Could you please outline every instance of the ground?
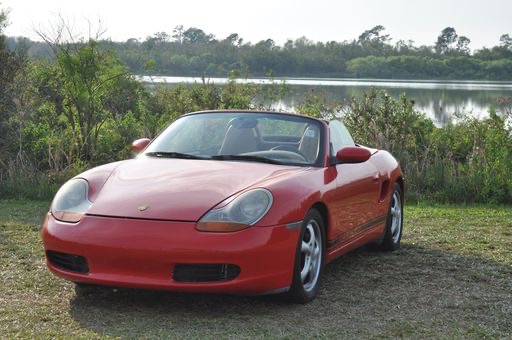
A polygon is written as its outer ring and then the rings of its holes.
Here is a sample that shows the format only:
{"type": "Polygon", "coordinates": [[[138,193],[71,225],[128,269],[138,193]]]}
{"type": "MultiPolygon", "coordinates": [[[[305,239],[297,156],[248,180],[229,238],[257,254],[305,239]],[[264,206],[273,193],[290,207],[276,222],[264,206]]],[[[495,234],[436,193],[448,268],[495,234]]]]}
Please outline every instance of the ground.
{"type": "Polygon", "coordinates": [[[275,337],[284,338],[310,337],[367,338],[512,338],[512,214],[512,207],[460,206],[406,206],[404,235],[401,249],[391,253],[380,253],[359,249],[326,266],[321,290],[317,299],[306,305],[289,304],[277,298],[179,294],[125,289],[101,289],[88,294],[76,295],[73,284],[54,277],[45,267],[40,232],[41,225],[48,202],[0,201],[0,337],[79,337],[96,338],[103,337],[138,338],[142,337],[211,338],[275,337]]]}

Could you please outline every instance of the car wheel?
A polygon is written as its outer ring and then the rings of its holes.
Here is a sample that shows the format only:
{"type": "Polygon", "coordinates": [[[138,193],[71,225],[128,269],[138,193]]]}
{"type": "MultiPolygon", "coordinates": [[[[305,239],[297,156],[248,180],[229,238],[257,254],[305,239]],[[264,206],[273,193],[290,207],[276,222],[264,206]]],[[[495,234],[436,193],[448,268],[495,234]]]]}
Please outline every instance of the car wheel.
{"type": "Polygon", "coordinates": [[[305,303],[314,299],[318,293],[321,275],[323,271],[324,263],[325,229],[322,217],[317,210],[312,209],[306,215],[304,219],[296,251],[292,284],[288,296],[291,301],[298,303],[305,303]]]}
{"type": "Polygon", "coordinates": [[[388,211],[387,220],[385,230],[385,232],[380,248],[385,251],[391,251],[395,250],[399,248],[402,234],[403,224],[403,210],[402,193],[399,184],[395,184],[395,186],[391,197],[390,204],[388,211]]]}

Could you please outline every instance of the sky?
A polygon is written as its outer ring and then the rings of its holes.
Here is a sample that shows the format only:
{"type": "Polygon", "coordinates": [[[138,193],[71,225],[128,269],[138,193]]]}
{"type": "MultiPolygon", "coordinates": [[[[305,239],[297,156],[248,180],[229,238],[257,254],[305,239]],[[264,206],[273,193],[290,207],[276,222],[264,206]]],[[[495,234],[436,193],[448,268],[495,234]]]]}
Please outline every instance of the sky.
{"type": "Polygon", "coordinates": [[[259,0],[255,1],[233,0],[146,0],[142,1],[122,0],[0,0],[0,8],[10,9],[9,24],[4,33],[10,36],[23,36],[39,41],[35,29],[49,32],[60,15],[70,23],[77,34],[89,35],[88,22],[92,23],[93,31],[97,30],[99,20],[106,31],[102,37],[118,41],[134,38],[143,40],[157,32],[166,32],[170,34],[176,25],[182,25],[186,28],[197,27],[208,33],[214,34],[217,39],[222,39],[233,33],[238,33],[245,41],[254,43],[271,38],[279,45],[283,45],[288,39],[295,39],[304,36],[314,41],[340,41],[356,39],[363,32],[377,25],[383,25],[394,43],[399,40],[413,40],[416,45],[432,45],[444,27],[454,27],[459,35],[463,35],[471,39],[470,49],[478,49],[498,45],[500,36],[506,33],[512,36],[512,0],[310,0],[259,0]]]}

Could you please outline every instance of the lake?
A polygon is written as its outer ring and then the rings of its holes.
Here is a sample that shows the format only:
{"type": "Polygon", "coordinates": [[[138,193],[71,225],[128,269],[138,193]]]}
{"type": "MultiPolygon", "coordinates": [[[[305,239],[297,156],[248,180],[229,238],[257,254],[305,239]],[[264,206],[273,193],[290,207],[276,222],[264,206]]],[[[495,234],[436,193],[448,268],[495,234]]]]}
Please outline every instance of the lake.
{"type": "MultiPolygon", "coordinates": [[[[351,98],[352,96],[361,97],[362,93],[374,87],[384,89],[392,96],[397,97],[404,93],[409,99],[414,100],[416,109],[431,118],[439,125],[443,125],[456,114],[464,114],[482,118],[488,115],[488,109],[490,105],[495,105],[499,96],[512,97],[512,82],[460,81],[439,81],[405,80],[348,79],[338,79],[324,78],[320,79],[304,78],[285,78],[286,83],[290,86],[290,93],[282,102],[272,104],[274,108],[283,110],[292,111],[294,106],[299,103],[307,92],[313,92],[317,95],[325,97],[328,101],[337,101],[351,98]]],[[[202,78],[190,77],[164,77],[158,76],[152,77],[142,76],[142,81],[146,83],[169,84],[201,82],[202,78]]],[[[256,79],[239,80],[242,82],[260,84],[269,84],[269,79],[254,78],[256,79]]],[[[228,78],[208,78],[211,83],[222,84],[227,82],[228,78]]],[[[279,82],[282,79],[274,79],[279,82]]]]}

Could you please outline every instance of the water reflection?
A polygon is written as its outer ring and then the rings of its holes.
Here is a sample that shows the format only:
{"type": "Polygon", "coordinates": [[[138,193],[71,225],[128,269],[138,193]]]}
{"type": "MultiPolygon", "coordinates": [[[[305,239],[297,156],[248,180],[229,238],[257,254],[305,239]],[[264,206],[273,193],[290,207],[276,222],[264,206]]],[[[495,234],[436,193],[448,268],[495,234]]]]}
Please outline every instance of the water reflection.
{"type": "MultiPolygon", "coordinates": [[[[311,92],[326,99],[331,102],[351,99],[352,96],[361,97],[364,92],[369,90],[373,87],[385,89],[392,96],[397,98],[404,93],[409,99],[414,101],[417,110],[424,113],[440,125],[444,124],[457,114],[470,115],[477,117],[485,117],[488,113],[489,105],[496,105],[496,99],[501,96],[512,97],[512,82],[458,81],[410,81],[359,79],[287,79],[286,83],[290,86],[290,93],[284,100],[278,103],[273,103],[273,107],[284,110],[290,110],[302,101],[306,93],[311,92]]],[[[148,82],[173,84],[183,82],[187,83],[202,82],[201,78],[187,77],[141,77],[142,80],[148,82]]],[[[269,83],[269,79],[249,79],[245,82],[261,84],[269,83]]],[[[209,81],[220,84],[226,83],[228,79],[224,78],[210,78],[209,81]]]]}
{"type": "MultiPolygon", "coordinates": [[[[384,89],[388,92],[390,96],[397,98],[402,94],[406,95],[408,99],[413,100],[417,110],[424,113],[429,117],[436,121],[439,125],[443,125],[456,115],[469,115],[481,118],[487,116],[490,105],[496,105],[496,99],[501,96],[512,96],[512,87],[506,87],[498,89],[491,88],[475,90],[476,89],[450,89],[441,87],[439,88],[411,88],[378,87],[384,89]]],[[[365,91],[371,90],[371,86],[341,86],[337,87],[325,86],[291,86],[291,94],[280,104],[286,108],[292,107],[300,103],[302,99],[307,92],[312,92],[316,95],[325,97],[329,101],[349,100],[352,96],[361,97],[365,91]]]]}

